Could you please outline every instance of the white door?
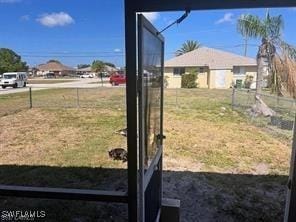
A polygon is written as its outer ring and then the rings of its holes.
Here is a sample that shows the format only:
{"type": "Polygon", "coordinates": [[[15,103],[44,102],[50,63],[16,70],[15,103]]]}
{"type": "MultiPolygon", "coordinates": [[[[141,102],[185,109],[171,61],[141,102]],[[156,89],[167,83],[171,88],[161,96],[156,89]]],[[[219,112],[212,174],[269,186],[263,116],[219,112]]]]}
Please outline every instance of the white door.
{"type": "Polygon", "coordinates": [[[216,70],[215,73],[215,88],[226,88],[226,70],[216,70]]]}

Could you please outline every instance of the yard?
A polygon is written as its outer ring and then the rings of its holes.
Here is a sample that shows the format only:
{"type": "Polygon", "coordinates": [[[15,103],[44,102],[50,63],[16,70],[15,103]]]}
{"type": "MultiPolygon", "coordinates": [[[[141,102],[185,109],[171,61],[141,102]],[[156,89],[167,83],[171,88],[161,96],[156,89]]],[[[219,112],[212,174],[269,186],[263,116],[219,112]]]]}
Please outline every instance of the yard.
{"type": "MultiPolygon", "coordinates": [[[[231,90],[206,90],[198,89],[188,90],[184,89],[180,90],[166,89],[165,94],[164,128],[166,137],[164,151],[164,197],[181,199],[181,213],[182,221],[281,221],[283,216],[291,148],[290,141],[281,137],[276,137],[263,129],[253,125],[241,114],[231,110],[231,90]]],[[[82,89],[79,93],[79,101],[75,100],[76,89],[61,89],[37,91],[33,93],[33,109],[24,109],[29,102],[27,93],[0,96],[0,120],[2,124],[0,130],[0,180],[2,184],[101,189],[112,190],[126,190],[126,163],[112,160],[108,156],[108,149],[120,147],[126,148],[125,138],[113,132],[125,127],[125,92],[123,88],[82,89]]],[[[126,221],[126,207],[113,204],[44,200],[37,200],[1,197],[0,209],[42,209],[47,211],[47,221],[126,221]]]]}

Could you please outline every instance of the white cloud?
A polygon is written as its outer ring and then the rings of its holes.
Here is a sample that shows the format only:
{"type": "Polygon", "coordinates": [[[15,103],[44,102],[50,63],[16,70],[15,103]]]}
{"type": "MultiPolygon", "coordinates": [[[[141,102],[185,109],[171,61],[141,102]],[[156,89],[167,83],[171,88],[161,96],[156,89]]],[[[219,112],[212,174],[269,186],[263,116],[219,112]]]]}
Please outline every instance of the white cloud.
{"type": "Polygon", "coordinates": [[[21,2],[21,0],[0,0],[0,3],[16,3],[21,2]]]}
{"type": "Polygon", "coordinates": [[[113,50],[115,51],[113,52],[121,52],[121,49],[117,48],[113,50]]]}
{"type": "Polygon", "coordinates": [[[20,21],[29,21],[30,20],[30,16],[28,15],[24,15],[20,17],[20,21]]]}
{"type": "Polygon", "coordinates": [[[41,16],[36,20],[40,23],[45,26],[49,27],[64,26],[72,24],[75,22],[73,18],[68,14],[64,12],[61,12],[57,13],[45,14],[41,16]]]}
{"type": "Polygon", "coordinates": [[[223,17],[223,18],[220,19],[215,22],[215,24],[219,24],[226,23],[230,22],[230,23],[234,22],[234,14],[232,13],[225,13],[223,17]]]}
{"type": "Polygon", "coordinates": [[[155,21],[159,18],[159,13],[157,12],[144,12],[146,13],[142,13],[149,21],[153,23],[155,21]]]}

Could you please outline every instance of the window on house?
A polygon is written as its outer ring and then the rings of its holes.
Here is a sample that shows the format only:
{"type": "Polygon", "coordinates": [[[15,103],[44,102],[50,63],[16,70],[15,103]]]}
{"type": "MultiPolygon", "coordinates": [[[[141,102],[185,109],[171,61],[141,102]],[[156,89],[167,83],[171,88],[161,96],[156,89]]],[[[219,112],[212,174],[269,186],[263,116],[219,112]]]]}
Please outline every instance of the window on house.
{"type": "Polygon", "coordinates": [[[173,69],[173,74],[176,75],[181,75],[185,73],[185,68],[183,67],[177,67],[173,69]]]}
{"type": "Polygon", "coordinates": [[[204,68],[202,67],[199,68],[199,73],[204,73],[204,68]]]}
{"type": "Polygon", "coordinates": [[[233,70],[234,75],[245,75],[246,74],[245,67],[234,67],[233,70]]]}

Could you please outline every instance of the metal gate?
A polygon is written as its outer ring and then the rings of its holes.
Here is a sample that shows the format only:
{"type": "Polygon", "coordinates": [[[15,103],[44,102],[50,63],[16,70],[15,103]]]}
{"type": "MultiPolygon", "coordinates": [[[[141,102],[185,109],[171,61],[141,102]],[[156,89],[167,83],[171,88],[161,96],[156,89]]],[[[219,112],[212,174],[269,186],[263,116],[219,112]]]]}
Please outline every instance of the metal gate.
{"type": "Polygon", "coordinates": [[[141,13],[138,17],[138,51],[139,103],[139,188],[139,221],[143,221],[147,222],[158,221],[160,217],[162,194],[162,177],[163,137],[163,87],[164,39],[153,26],[141,13]]]}

